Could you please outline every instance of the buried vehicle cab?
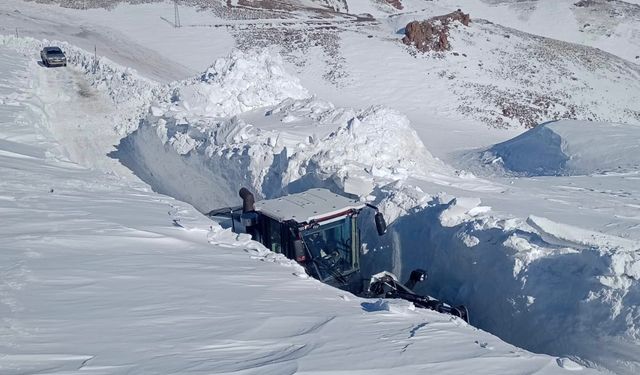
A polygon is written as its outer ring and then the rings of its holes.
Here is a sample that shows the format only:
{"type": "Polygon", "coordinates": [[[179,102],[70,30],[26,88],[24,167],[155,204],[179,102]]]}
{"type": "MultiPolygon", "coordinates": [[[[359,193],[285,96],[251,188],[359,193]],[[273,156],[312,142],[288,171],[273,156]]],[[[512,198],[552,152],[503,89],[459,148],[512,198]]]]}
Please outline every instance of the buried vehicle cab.
{"type": "Polygon", "coordinates": [[[67,60],[65,55],[63,51],[59,47],[53,46],[49,46],[43,48],[40,53],[41,59],[43,64],[48,67],[53,66],[67,66],[67,60]]]}
{"type": "Polygon", "coordinates": [[[464,306],[453,307],[432,297],[417,294],[413,290],[417,283],[425,280],[426,272],[417,269],[412,272],[409,280],[404,285],[399,283],[395,275],[385,271],[372,276],[368,280],[362,275],[360,266],[361,236],[358,217],[362,210],[369,208],[375,210],[374,221],[378,235],[385,235],[387,227],[384,218],[375,206],[335,194],[328,190],[317,188],[277,198],[256,202],[252,193],[243,187],[239,193],[243,202],[242,206],[217,209],[208,213],[209,217],[230,219],[233,232],[250,234],[253,240],[258,241],[275,253],[280,253],[304,266],[307,272],[313,277],[325,283],[361,296],[373,298],[399,298],[412,302],[415,306],[453,315],[469,322],[469,314],[464,306]]]}
{"type": "Polygon", "coordinates": [[[360,231],[357,218],[360,212],[367,207],[376,210],[375,221],[379,236],[386,232],[386,224],[382,215],[374,206],[338,195],[326,189],[313,189],[279,198],[255,202],[252,192],[244,188],[239,191],[244,203],[242,207],[219,209],[209,213],[210,217],[223,216],[232,218],[232,227],[235,232],[245,232],[274,252],[280,253],[304,266],[311,276],[330,285],[358,294],[364,290],[363,278],[360,274],[360,231]]]}

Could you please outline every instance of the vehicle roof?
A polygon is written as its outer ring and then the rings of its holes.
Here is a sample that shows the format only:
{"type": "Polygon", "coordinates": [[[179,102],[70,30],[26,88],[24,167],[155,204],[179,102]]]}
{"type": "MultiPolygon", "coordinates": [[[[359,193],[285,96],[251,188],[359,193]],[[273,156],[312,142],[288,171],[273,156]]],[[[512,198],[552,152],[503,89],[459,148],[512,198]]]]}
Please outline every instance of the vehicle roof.
{"type": "Polygon", "coordinates": [[[365,206],[365,204],[353,199],[348,198],[334,193],[327,189],[315,188],[303,192],[289,195],[278,198],[266,200],[262,200],[255,203],[256,211],[260,212],[279,221],[295,220],[298,223],[307,222],[351,209],[359,210],[365,206]]]}
{"type": "Polygon", "coordinates": [[[42,49],[46,52],[53,51],[62,51],[61,48],[54,46],[47,46],[49,47],[45,47],[42,49]]]}

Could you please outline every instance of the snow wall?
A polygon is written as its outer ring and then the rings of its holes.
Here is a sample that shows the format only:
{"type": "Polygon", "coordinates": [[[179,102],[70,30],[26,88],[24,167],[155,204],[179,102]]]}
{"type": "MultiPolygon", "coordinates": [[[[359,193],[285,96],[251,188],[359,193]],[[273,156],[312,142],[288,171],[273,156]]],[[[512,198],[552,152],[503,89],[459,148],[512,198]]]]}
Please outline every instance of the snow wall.
{"type": "MultiPolygon", "coordinates": [[[[108,93],[122,109],[122,119],[113,126],[126,135],[112,156],[119,159],[158,191],[192,204],[202,212],[238,203],[237,191],[243,185],[263,197],[271,197],[319,186],[375,201],[392,223],[384,238],[364,232],[366,245],[362,259],[363,272],[373,273],[387,268],[404,280],[413,268],[427,269],[429,280],[418,289],[454,304],[463,303],[469,307],[473,324],[525,349],[559,355],[573,355],[621,373],[638,373],[640,368],[631,348],[640,341],[640,264],[637,243],[591,233],[533,216],[525,220],[492,217],[478,199],[429,194],[407,183],[409,177],[420,178],[431,171],[447,174],[449,169],[428,153],[404,116],[382,106],[361,110],[336,108],[330,103],[313,97],[284,71],[278,58],[267,52],[248,54],[237,53],[217,62],[199,78],[160,87],[104,59],[95,62],[89,53],[66,45],[70,63],[83,67],[95,87],[108,93]],[[278,127],[252,125],[250,120],[259,118],[278,127]],[[248,111],[260,116],[243,118],[248,111]]],[[[34,40],[3,37],[2,43],[27,50],[44,44],[34,40]]]]}

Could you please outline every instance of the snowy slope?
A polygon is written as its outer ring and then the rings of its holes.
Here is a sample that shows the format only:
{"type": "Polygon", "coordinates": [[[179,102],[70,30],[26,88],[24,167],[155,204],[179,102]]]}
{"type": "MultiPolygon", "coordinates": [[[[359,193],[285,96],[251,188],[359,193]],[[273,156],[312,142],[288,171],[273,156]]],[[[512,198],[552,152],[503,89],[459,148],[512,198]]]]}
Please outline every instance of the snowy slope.
{"type": "Polygon", "coordinates": [[[39,67],[32,59],[0,46],[0,139],[0,166],[3,175],[0,208],[3,217],[0,292],[1,325],[0,366],[3,374],[58,373],[130,374],[209,373],[283,374],[288,373],[422,373],[426,370],[442,373],[560,373],[579,368],[572,360],[528,353],[448,316],[412,309],[405,303],[362,300],[304,277],[300,267],[269,252],[259,245],[225,231],[186,204],[150,191],[144,184],[80,166],[67,160],[59,148],[71,139],[54,140],[57,121],[65,120],[42,105],[42,96],[59,92],[46,81],[65,82],[59,71],[39,67]]]}
{"type": "MultiPolygon", "coordinates": [[[[431,274],[423,290],[454,303],[470,305],[474,324],[524,348],[561,356],[567,355],[584,364],[634,375],[638,372],[638,241],[640,191],[633,153],[616,153],[618,147],[634,147],[635,126],[598,123],[588,133],[577,127],[546,126],[563,138],[548,159],[536,153],[549,145],[530,136],[544,127],[523,136],[535,159],[562,171],[539,177],[516,140],[493,146],[518,135],[523,129],[518,124],[533,124],[562,116],[637,124],[638,64],[580,45],[561,42],[520,31],[534,31],[518,23],[503,22],[510,27],[478,21],[452,30],[453,52],[416,57],[398,42],[406,22],[448,12],[452,5],[442,2],[403,1],[407,13],[398,13],[377,2],[358,5],[379,19],[362,23],[345,15],[312,23],[311,13],[296,10],[292,23],[277,21],[272,14],[239,9],[227,14],[181,10],[184,28],[175,29],[159,17],[173,14],[172,3],[116,7],[113,11],[77,11],[14,1],[2,2],[2,33],[19,32],[41,38],[55,25],[56,37],[91,50],[96,40],[107,56],[94,72],[91,55],[65,44],[75,62],[68,70],[32,70],[34,97],[44,102],[48,146],[87,167],[108,171],[107,182],[88,171],[86,179],[98,181],[97,186],[133,186],[135,189],[147,189],[135,179],[143,178],[154,190],[180,198],[202,211],[237,203],[237,187],[250,185],[259,195],[273,196],[313,186],[325,186],[378,202],[391,224],[389,236],[380,243],[370,237],[363,255],[363,268],[371,273],[390,268],[403,278],[415,267],[423,267],[431,274]],[[477,149],[520,153],[512,162],[525,170],[524,177],[479,165],[477,149]],[[590,136],[618,136],[613,147],[588,147],[590,136]],[[229,52],[233,43],[242,49],[275,43],[270,52],[229,52]],[[626,167],[613,173],[607,158],[614,156],[626,167]],[[486,122],[512,126],[512,129],[487,129],[486,122]],[[580,163],[568,174],[563,158],[580,163]],[[61,87],[74,95],[50,95],[61,87]],[[139,70],[139,73],[114,65],[110,60],[139,70]],[[140,77],[168,82],[165,86],[140,77]],[[64,111],[71,104],[77,111],[64,111]]],[[[334,370],[419,372],[425,368],[425,353],[463,355],[445,360],[436,369],[453,373],[474,372],[477,367],[488,373],[553,371],[572,362],[524,356],[535,365],[505,364],[503,354],[480,364],[474,357],[475,350],[499,347],[474,338],[468,351],[440,351],[440,341],[460,342],[449,338],[452,330],[434,331],[418,346],[400,341],[409,326],[407,306],[338,299],[339,292],[290,275],[299,271],[277,266],[262,278],[280,286],[295,280],[295,290],[306,296],[288,300],[255,275],[237,275],[233,270],[254,267],[246,255],[222,266],[239,283],[247,282],[247,295],[267,296],[254,305],[275,314],[305,315],[299,305],[311,306],[313,311],[332,311],[337,332],[302,328],[325,324],[305,320],[293,330],[305,337],[294,343],[314,348],[301,359],[284,349],[255,354],[269,359],[254,362],[248,373],[269,361],[277,373],[289,372],[291,361],[273,359],[279,355],[303,364],[299,372],[323,371],[328,353],[341,352],[328,342],[344,340],[344,347],[357,347],[363,350],[354,363],[345,359],[336,362],[334,370]],[[340,335],[370,312],[385,316],[397,336],[376,336],[383,321],[364,326],[362,340],[340,335]],[[387,345],[417,349],[421,353],[388,363],[387,345]],[[290,304],[272,311],[274,299],[285,299],[290,304]],[[324,301],[350,305],[354,315],[324,301]],[[364,355],[371,341],[383,345],[364,355]]],[[[164,236],[168,258],[174,261],[177,247],[204,254],[193,263],[218,261],[201,238],[199,245],[184,245],[184,236],[167,230],[175,218],[185,227],[201,228],[205,239],[209,224],[190,208],[146,191],[126,199],[99,191],[109,202],[151,208],[125,212],[135,220],[120,218],[106,204],[95,209],[115,222],[118,229],[146,227],[147,217],[165,217],[151,231],[164,236]]],[[[1,41],[35,59],[40,41],[4,36],[1,41]]],[[[42,155],[43,152],[22,145],[5,144],[5,155],[42,155]]],[[[240,249],[252,245],[211,234],[208,242],[240,249]]],[[[224,311],[237,311],[236,305],[226,308],[228,293],[206,290],[224,311]]],[[[128,362],[160,369],[149,350],[128,362]]],[[[224,347],[226,358],[245,355],[248,343],[224,347]]],[[[188,280],[199,266],[175,267],[175,279],[188,280]]],[[[141,262],[169,270],[165,258],[145,257],[141,262]]],[[[191,372],[240,370],[238,367],[191,367],[191,372]]],[[[278,337],[279,323],[266,323],[269,341],[278,337]]],[[[202,358],[196,355],[171,362],[189,367],[202,358]]],[[[109,286],[86,275],[96,271],[89,264],[81,274],[106,290],[109,286]]],[[[181,306],[165,305],[162,315],[181,314],[181,306]]],[[[36,205],[56,217],[63,208],[46,208],[35,196],[36,205]]],[[[176,295],[189,295],[188,300],[199,294],[161,286],[176,295]]],[[[145,280],[151,289],[162,276],[151,273],[145,280]]],[[[26,127],[7,138],[35,136],[26,127]]],[[[96,307],[78,302],[79,317],[96,307]]],[[[239,322],[225,321],[232,332],[244,331],[239,322]]],[[[50,167],[33,167],[32,181],[50,167]]],[[[27,111],[25,125],[42,121],[27,111]]],[[[264,314],[250,315],[248,321],[261,324],[264,314]]],[[[3,104],[26,98],[3,95],[3,104]]],[[[10,183],[20,192],[23,182],[18,177],[10,183]]],[[[69,345],[63,352],[82,353],[69,345]]],[[[39,290],[50,295],[56,286],[39,290]]],[[[63,329],[51,336],[70,335],[63,329]]],[[[108,352],[99,342],[95,351],[108,352]]],[[[192,289],[199,281],[184,281],[192,289]]],[[[518,2],[516,6],[532,6],[531,2],[518,2]]],[[[411,321],[416,329],[424,320],[411,321]]],[[[154,298],[163,299],[160,287],[154,298]]]]}
{"type": "MultiPolygon", "coordinates": [[[[474,13],[478,7],[470,7],[472,22],[470,27],[454,27],[451,38],[452,52],[414,58],[400,42],[404,26],[412,20],[422,20],[451,11],[453,5],[439,2],[407,2],[405,11],[399,13],[385,4],[376,14],[377,19],[361,19],[338,13],[321,21],[302,10],[291,13],[293,18],[286,22],[267,11],[237,10],[229,14],[219,11],[220,3],[207,12],[195,12],[193,8],[183,7],[181,17],[183,28],[174,28],[162,18],[172,20],[173,7],[167,3],[129,7],[117,7],[112,11],[97,9],[80,11],[8,0],[6,8],[20,11],[5,13],[0,27],[3,33],[15,33],[15,28],[37,38],[57,38],[67,40],[88,50],[97,45],[99,55],[106,54],[120,64],[138,69],[144,75],[164,82],[201,73],[217,58],[225,57],[234,43],[244,50],[276,44],[306,86],[322,97],[338,97],[342,106],[362,108],[373,104],[383,104],[400,110],[407,115],[419,131],[426,126],[439,128],[442,120],[468,121],[502,127],[521,127],[562,118],[638,123],[640,114],[638,79],[640,75],[638,65],[586,45],[566,43],[523,32],[527,27],[512,23],[488,24],[482,20],[486,12],[474,13]],[[379,77],[397,82],[390,88],[379,77]],[[380,51],[384,51],[385,61],[381,64],[379,58],[380,51]],[[252,19],[242,18],[249,13],[252,19]]],[[[443,143],[436,140],[427,146],[436,147],[443,143]]],[[[473,126],[465,125],[464,130],[476,131],[473,126]]]]}
{"type": "Polygon", "coordinates": [[[590,0],[586,1],[564,0],[537,0],[529,1],[507,0],[478,0],[466,1],[463,5],[459,1],[443,0],[435,0],[438,4],[454,9],[461,6],[467,11],[479,18],[484,18],[503,25],[538,35],[598,48],[621,57],[633,63],[640,64],[640,4],[635,0],[590,0]]]}
{"type": "Polygon", "coordinates": [[[600,173],[625,173],[640,171],[640,146],[637,141],[640,130],[639,125],[633,125],[565,120],[542,124],[509,141],[494,146],[481,156],[485,163],[494,166],[503,166],[506,171],[529,176],[554,175],[586,175],[600,173]]]}

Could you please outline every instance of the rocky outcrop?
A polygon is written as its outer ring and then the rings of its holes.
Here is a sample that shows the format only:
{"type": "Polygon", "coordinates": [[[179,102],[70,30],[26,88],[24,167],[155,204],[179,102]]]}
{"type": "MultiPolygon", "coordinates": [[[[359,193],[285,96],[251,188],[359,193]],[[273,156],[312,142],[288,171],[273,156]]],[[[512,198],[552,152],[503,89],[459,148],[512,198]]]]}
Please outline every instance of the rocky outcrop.
{"type": "Polygon", "coordinates": [[[471,21],[469,15],[464,13],[459,9],[456,11],[445,15],[439,16],[423,21],[414,21],[409,23],[405,28],[405,36],[402,40],[403,44],[413,46],[418,50],[422,52],[435,51],[448,51],[451,47],[448,39],[449,31],[449,27],[456,21],[467,27],[471,21]]]}

